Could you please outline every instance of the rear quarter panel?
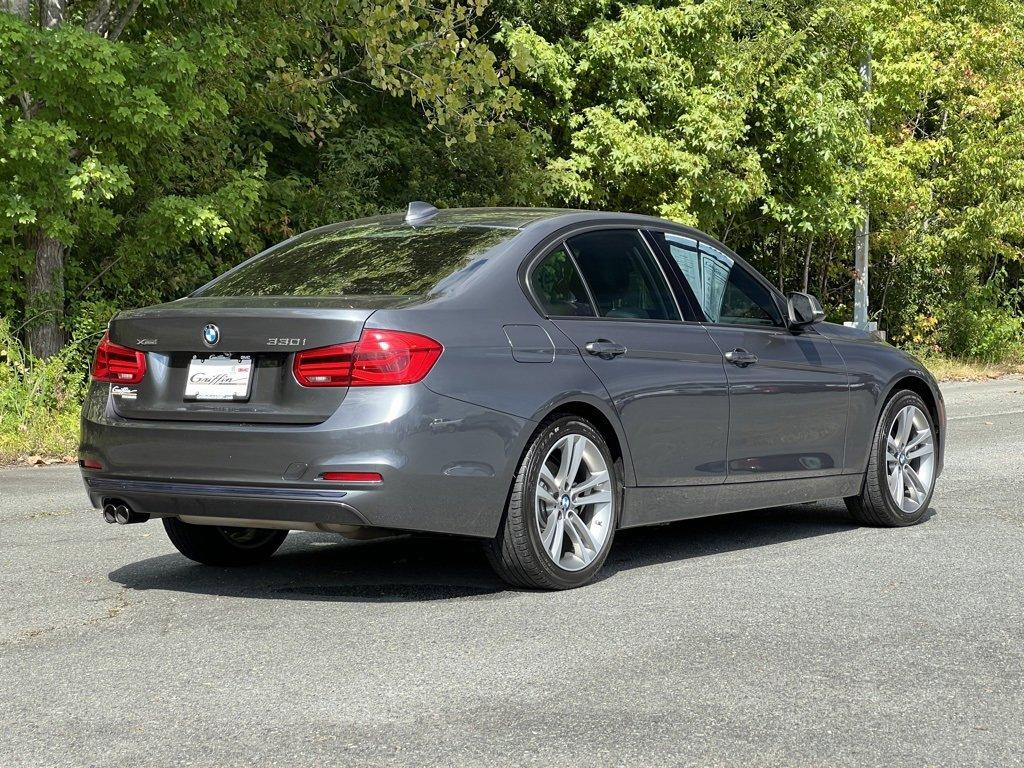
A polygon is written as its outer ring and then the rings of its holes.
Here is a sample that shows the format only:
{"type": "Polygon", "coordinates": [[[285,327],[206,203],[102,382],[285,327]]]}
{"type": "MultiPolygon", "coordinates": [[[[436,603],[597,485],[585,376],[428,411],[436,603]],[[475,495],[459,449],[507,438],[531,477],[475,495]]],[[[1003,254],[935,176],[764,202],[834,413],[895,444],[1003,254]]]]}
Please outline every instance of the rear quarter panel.
{"type": "MultiPolygon", "coordinates": [[[[614,428],[622,451],[626,485],[636,484],[625,438],[604,386],[583,360],[577,347],[550,322],[539,316],[523,296],[521,304],[513,298],[503,301],[500,307],[447,309],[406,309],[395,311],[383,310],[373,314],[366,326],[423,333],[444,345],[444,353],[423,382],[426,386],[439,394],[524,419],[529,422],[508,460],[504,476],[510,483],[527,444],[541,419],[561,406],[570,403],[584,403],[600,411],[614,428]],[[543,329],[552,342],[554,353],[548,360],[537,354],[536,361],[524,362],[516,360],[504,328],[508,325],[532,325],[543,329]]],[[[511,288],[519,293],[519,286],[513,282],[511,288]]]]}

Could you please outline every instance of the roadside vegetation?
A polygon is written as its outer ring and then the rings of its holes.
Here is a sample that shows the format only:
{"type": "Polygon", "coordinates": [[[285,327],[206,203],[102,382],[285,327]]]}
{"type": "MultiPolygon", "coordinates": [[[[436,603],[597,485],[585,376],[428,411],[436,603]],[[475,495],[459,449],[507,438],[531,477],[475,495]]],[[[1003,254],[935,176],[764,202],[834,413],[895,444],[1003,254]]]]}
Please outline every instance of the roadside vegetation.
{"type": "Polygon", "coordinates": [[[981,360],[930,356],[923,356],[922,361],[931,373],[941,382],[979,381],[1007,376],[1024,376],[1024,356],[1006,359],[998,362],[986,362],[981,360]]]}
{"type": "Polygon", "coordinates": [[[35,462],[51,459],[73,459],[76,452],[79,428],[78,419],[89,369],[82,363],[89,358],[86,349],[93,340],[82,336],[67,345],[57,354],[45,360],[31,356],[18,340],[5,320],[0,317],[0,465],[21,461],[35,462]]]}
{"type": "Polygon", "coordinates": [[[62,455],[72,448],[90,347],[116,310],[177,298],[273,242],[326,222],[400,209],[412,198],[442,206],[541,205],[614,209],[656,214],[695,225],[725,241],[784,289],[818,294],[832,321],[850,320],[854,280],[852,232],[871,210],[871,316],[894,342],[925,358],[938,372],[957,377],[1019,370],[1024,353],[1021,257],[1024,253],[1024,5],[1016,0],[905,0],[671,0],[633,3],[610,0],[393,0],[197,0],[188,4],[121,0],[0,0],[0,456],[62,455]],[[873,76],[868,90],[859,69],[870,58],[873,76]]]}

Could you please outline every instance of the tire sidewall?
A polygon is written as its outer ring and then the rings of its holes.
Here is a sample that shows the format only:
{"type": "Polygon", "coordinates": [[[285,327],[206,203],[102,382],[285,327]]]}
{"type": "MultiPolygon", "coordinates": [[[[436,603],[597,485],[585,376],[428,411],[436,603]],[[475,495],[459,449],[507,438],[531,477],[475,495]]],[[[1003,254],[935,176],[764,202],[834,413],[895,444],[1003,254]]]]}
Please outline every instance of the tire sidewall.
{"type": "Polygon", "coordinates": [[[233,541],[217,526],[205,526],[186,523],[175,517],[167,517],[162,520],[164,528],[171,541],[180,553],[192,560],[206,565],[219,566],[240,566],[251,565],[262,562],[272,556],[286,538],[288,531],[273,529],[259,544],[248,547],[241,547],[233,541]]]}
{"type": "Polygon", "coordinates": [[[528,517],[526,529],[531,548],[540,566],[551,580],[563,587],[579,586],[592,580],[602,567],[611,549],[621,513],[623,492],[619,469],[603,436],[588,422],[578,417],[565,417],[552,422],[534,441],[522,468],[523,496],[523,511],[528,517]],[[579,434],[585,436],[597,446],[608,467],[612,481],[613,507],[609,532],[603,548],[594,561],[579,571],[568,571],[556,566],[544,549],[535,520],[535,491],[539,478],[541,465],[553,445],[568,434],[579,434]]]}
{"type": "Polygon", "coordinates": [[[910,391],[905,391],[891,399],[886,405],[876,433],[874,448],[875,473],[882,499],[886,509],[893,519],[903,525],[911,525],[921,521],[928,512],[934,491],[936,478],[933,478],[924,503],[914,512],[907,514],[893,499],[888,486],[887,457],[886,453],[887,437],[892,427],[896,414],[908,405],[914,405],[924,414],[932,434],[933,444],[937,446],[937,435],[933,419],[926,404],[920,396],[910,391]]]}

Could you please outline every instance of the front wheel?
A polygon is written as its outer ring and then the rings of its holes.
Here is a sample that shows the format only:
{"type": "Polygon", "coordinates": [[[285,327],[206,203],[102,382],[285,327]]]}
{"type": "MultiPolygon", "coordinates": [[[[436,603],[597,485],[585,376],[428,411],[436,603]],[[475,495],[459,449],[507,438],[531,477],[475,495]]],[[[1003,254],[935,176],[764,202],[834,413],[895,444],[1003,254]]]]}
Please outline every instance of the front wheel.
{"type": "Polygon", "coordinates": [[[183,522],[177,518],[163,518],[163,524],[168,537],[181,554],[199,563],[218,566],[241,566],[257,564],[270,558],[282,544],[288,532],[284,530],[238,527],[197,525],[183,522]]]}
{"type": "Polygon", "coordinates": [[[860,495],[845,498],[848,509],[857,520],[870,525],[891,526],[904,526],[916,524],[924,518],[933,493],[936,476],[936,432],[927,406],[919,395],[908,389],[895,394],[885,407],[876,429],[864,484],[860,495]]]}
{"type": "Polygon", "coordinates": [[[590,423],[579,417],[568,416],[554,419],[543,425],[533,440],[519,467],[498,536],[487,548],[489,560],[499,576],[513,585],[549,589],[565,589],[580,586],[590,581],[602,567],[612,544],[621,504],[621,484],[612,455],[603,437],[590,423]]]}

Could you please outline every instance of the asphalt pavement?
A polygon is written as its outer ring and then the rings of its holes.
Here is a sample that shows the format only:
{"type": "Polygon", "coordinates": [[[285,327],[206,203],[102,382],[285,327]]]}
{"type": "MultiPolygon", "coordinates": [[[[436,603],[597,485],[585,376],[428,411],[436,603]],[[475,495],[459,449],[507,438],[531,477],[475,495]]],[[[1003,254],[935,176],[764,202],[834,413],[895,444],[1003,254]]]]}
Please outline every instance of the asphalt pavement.
{"type": "Polygon", "coordinates": [[[158,523],[111,527],[88,505],[76,467],[0,469],[0,766],[619,766],[1014,766],[1024,758],[1024,381],[1003,380],[944,386],[950,418],[948,457],[926,522],[895,530],[857,527],[837,500],[621,532],[599,583],[561,594],[510,590],[494,578],[476,544],[451,538],[411,537],[356,544],[325,535],[294,533],[268,566],[245,570],[199,567],[177,554],[158,523]]]}

